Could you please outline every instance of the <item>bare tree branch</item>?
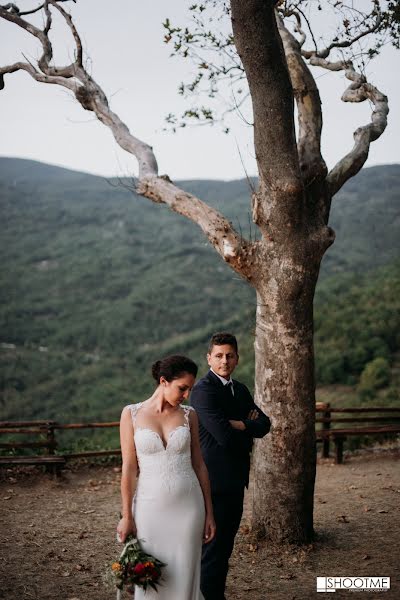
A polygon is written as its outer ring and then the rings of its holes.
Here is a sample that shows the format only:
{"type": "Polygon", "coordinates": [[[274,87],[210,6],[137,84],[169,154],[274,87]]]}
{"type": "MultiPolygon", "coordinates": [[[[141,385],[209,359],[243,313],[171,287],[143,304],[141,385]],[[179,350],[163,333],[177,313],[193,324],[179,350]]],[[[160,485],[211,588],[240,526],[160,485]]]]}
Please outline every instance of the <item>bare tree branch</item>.
{"type": "Polygon", "coordinates": [[[216,250],[231,267],[247,279],[251,279],[256,245],[244,240],[234,229],[231,223],[220,213],[197,198],[174,185],[167,176],[159,177],[157,162],[152,148],[146,143],[132,135],[125,123],[110,109],[106,95],[101,88],[87,72],[83,66],[81,40],[70,15],[57,4],[57,0],[47,0],[43,6],[46,16],[46,23],[43,31],[35,27],[20,17],[14,9],[10,12],[4,7],[0,7],[0,17],[10,21],[21,27],[40,41],[44,52],[38,62],[39,70],[29,63],[19,62],[0,68],[0,90],[3,75],[21,70],[28,72],[36,81],[60,85],[71,90],[83,108],[94,112],[99,121],[109,128],[119,146],[136,157],[139,167],[138,193],[157,203],[165,203],[174,211],[190,219],[200,227],[216,250]],[[51,43],[48,36],[52,25],[50,6],[59,11],[73,34],[77,50],[76,61],[65,67],[51,67],[50,62],[53,56],[51,43]]]}
{"type": "Polygon", "coordinates": [[[368,17],[376,15],[375,19],[371,26],[366,28],[356,35],[346,40],[338,41],[340,40],[334,41],[324,49],[307,51],[308,50],[302,50],[303,57],[309,59],[313,57],[327,58],[332,50],[336,48],[348,48],[354,45],[359,40],[368,35],[377,31],[381,24],[381,16],[380,7],[376,6],[370,15],[366,15],[363,21],[367,21],[368,17]]]}
{"type": "MultiPolygon", "coordinates": [[[[355,175],[362,167],[367,159],[371,142],[377,139],[383,132],[387,126],[388,103],[387,98],[376,88],[367,82],[364,76],[356,72],[352,62],[348,60],[326,61],[333,49],[350,48],[361,39],[379,30],[382,22],[382,14],[379,2],[374,2],[372,11],[368,14],[361,13],[352,25],[345,18],[343,22],[347,39],[335,39],[324,49],[318,50],[313,36],[315,50],[307,50],[303,48],[305,36],[302,30],[300,12],[312,33],[311,27],[299,5],[290,5],[283,13],[285,17],[295,16],[296,20],[295,30],[301,37],[298,42],[280,21],[280,32],[288,59],[288,64],[299,112],[299,153],[301,160],[305,153],[315,156],[320,143],[315,117],[318,113],[318,92],[313,78],[306,67],[304,72],[300,74],[301,64],[299,54],[313,66],[318,66],[331,71],[344,71],[346,78],[352,82],[342,96],[343,102],[361,102],[369,99],[374,105],[371,123],[357,129],[354,133],[355,144],[352,150],[338,162],[327,177],[328,189],[332,197],[349,178],[355,175]],[[305,96],[308,101],[306,106],[302,106],[301,97],[299,103],[299,93],[315,85],[314,102],[305,96]],[[311,147],[304,151],[302,145],[311,141],[311,147]],[[302,142],[302,130],[304,134],[304,142],[302,142]]],[[[356,9],[352,6],[346,8],[354,13],[356,9]]],[[[320,125],[322,125],[322,118],[319,111],[320,125]]]]}
{"type": "Polygon", "coordinates": [[[141,179],[137,186],[137,192],[157,203],[166,203],[173,211],[190,219],[200,227],[211,243],[224,260],[235,270],[247,279],[251,279],[254,266],[256,242],[251,244],[235,231],[231,223],[220,213],[193,195],[181,189],[174,184],[165,176],[158,177],[150,176],[141,179]]]}
{"type": "Polygon", "coordinates": [[[15,24],[24,29],[29,33],[39,39],[43,46],[49,42],[42,30],[39,29],[27,21],[23,19],[19,14],[18,6],[7,4],[9,5],[1,6],[0,4],[0,16],[4,19],[15,24]],[[13,8],[10,7],[15,7],[15,11],[13,8]]]}
{"type": "Polygon", "coordinates": [[[305,33],[302,28],[302,25],[300,15],[296,13],[293,13],[296,18],[297,23],[294,29],[295,32],[299,34],[300,38],[300,39],[297,40],[301,48],[303,46],[306,41],[307,37],[305,33]]]}
{"type": "Polygon", "coordinates": [[[57,1],[50,0],[50,2],[61,14],[64,18],[69,27],[70,28],[75,41],[77,51],[76,54],[76,64],[82,67],[83,53],[81,39],[75,26],[72,19],[71,15],[68,13],[58,4],[59,0],[57,1]]]}
{"type": "Polygon", "coordinates": [[[156,175],[158,169],[156,160],[151,148],[146,144],[132,135],[124,123],[110,110],[106,96],[103,91],[82,66],[82,48],[79,36],[70,16],[58,5],[56,0],[49,0],[43,5],[47,15],[45,30],[43,31],[35,27],[15,13],[8,12],[4,7],[0,7],[0,17],[12,22],[25,30],[39,40],[43,49],[43,54],[38,63],[41,72],[28,63],[19,62],[0,68],[0,75],[11,73],[21,69],[29,73],[36,81],[44,83],[51,83],[63,86],[71,90],[84,109],[93,111],[101,122],[110,128],[118,144],[124,149],[135,156],[139,164],[139,176],[156,175]],[[52,48],[48,35],[52,24],[48,9],[49,5],[55,7],[62,15],[73,34],[77,48],[77,61],[66,67],[51,67],[49,64],[52,57],[52,48]]]}
{"type": "MultiPolygon", "coordinates": [[[[45,3],[42,4],[28,11],[21,11],[16,4],[12,3],[9,3],[3,6],[4,9],[17,14],[20,16],[24,16],[36,13],[43,9],[45,5],[45,3]]],[[[76,0],[58,0],[58,2],[67,2],[71,1],[75,3],[76,3],[76,0]]]]}
{"type": "Polygon", "coordinates": [[[290,9],[289,11],[285,11],[284,14],[286,16],[290,16],[294,15],[297,22],[296,29],[300,35],[301,46],[303,46],[306,40],[306,35],[301,26],[301,21],[300,14],[306,23],[314,45],[316,52],[317,50],[317,44],[312,27],[308,18],[304,12],[301,8],[299,4],[296,6],[296,10],[290,9]]]}
{"type": "MultiPolygon", "coordinates": [[[[301,44],[285,26],[283,20],[277,12],[277,20],[279,32],[282,40],[294,94],[298,110],[298,121],[299,131],[297,144],[298,148],[300,165],[302,176],[306,184],[319,177],[325,177],[327,171],[326,166],[321,154],[321,141],[322,119],[321,102],[319,92],[313,77],[301,54],[301,44]]],[[[303,38],[305,41],[305,35],[302,31],[303,38]]]]}
{"type": "MultiPolygon", "coordinates": [[[[51,16],[48,10],[48,3],[55,4],[50,0],[43,5],[46,13],[46,25],[43,31],[22,18],[17,12],[10,12],[0,5],[0,17],[13,23],[26,31],[38,39],[42,45],[43,53],[37,64],[42,71],[42,72],[49,76],[74,77],[75,63],[64,67],[50,67],[49,64],[53,57],[53,52],[51,43],[48,36],[49,31],[51,27],[51,16]]],[[[60,10],[60,6],[56,8],[60,10]]]]}
{"type": "Polygon", "coordinates": [[[381,136],[387,125],[387,117],[389,110],[387,97],[375,87],[366,81],[364,76],[356,72],[351,62],[339,61],[331,63],[322,58],[313,56],[310,60],[310,64],[334,71],[344,70],[346,78],[352,82],[341,97],[344,102],[362,102],[369,99],[374,105],[370,123],[357,129],[353,134],[355,142],[353,149],[337,163],[327,176],[327,181],[332,197],[343,186],[346,181],[360,170],[368,158],[370,144],[381,136]]]}
{"type": "MultiPolygon", "coordinates": [[[[44,74],[37,70],[36,70],[34,66],[28,63],[20,62],[16,62],[16,63],[2,67],[0,67],[0,77],[3,79],[4,74],[13,73],[19,70],[24,70],[30,74],[35,80],[39,82],[44,83],[56,84],[64,87],[69,89],[75,93],[76,89],[74,82],[61,76],[49,76],[44,74]]],[[[1,89],[5,88],[4,87],[4,81],[3,85],[1,89]]]]}

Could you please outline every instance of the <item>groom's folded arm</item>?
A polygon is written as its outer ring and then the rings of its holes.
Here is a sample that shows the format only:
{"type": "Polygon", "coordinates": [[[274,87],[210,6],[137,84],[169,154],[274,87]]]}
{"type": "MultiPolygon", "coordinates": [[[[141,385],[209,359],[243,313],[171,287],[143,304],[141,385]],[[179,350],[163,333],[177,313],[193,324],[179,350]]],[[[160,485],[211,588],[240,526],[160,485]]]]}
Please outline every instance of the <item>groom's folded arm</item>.
{"type": "Polygon", "coordinates": [[[235,446],[238,441],[243,439],[243,432],[233,428],[221,409],[218,405],[217,396],[214,392],[204,391],[200,389],[194,389],[191,394],[190,401],[191,405],[195,408],[201,425],[212,435],[219,445],[226,448],[235,446]]]}
{"type": "Polygon", "coordinates": [[[245,431],[254,438],[262,438],[269,432],[271,427],[271,423],[269,417],[255,404],[250,392],[246,386],[243,386],[244,390],[247,395],[247,400],[249,404],[249,408],[248,413],[252,411],[256,410],[258,415],[256,419],[242,419],[245,426],[245,431]]]}
{"type": "Polygon", "coordinates": [[[254,438],[261,438],[265,436],[270,430],[271,424],[269,417],[266,415],[254,404],[254,408],[258,413],[258,417],[255,419],[243,419],[246,428],[246,432],[254,438]]]}

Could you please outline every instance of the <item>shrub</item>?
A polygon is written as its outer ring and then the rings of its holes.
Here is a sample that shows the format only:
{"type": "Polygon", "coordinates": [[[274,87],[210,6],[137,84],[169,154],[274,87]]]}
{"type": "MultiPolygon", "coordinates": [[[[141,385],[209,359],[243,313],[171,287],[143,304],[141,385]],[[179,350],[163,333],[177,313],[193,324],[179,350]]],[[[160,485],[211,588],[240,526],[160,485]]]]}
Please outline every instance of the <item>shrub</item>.
{"type": "Polygon", "coordinates": [[[360,381],[358,387],[358,391],[362,397],[372,397],[375,395],[376,391],[388,385],[390,381],[390,366],[388,360],[382,357],[377,357],[366,365],[360,377],[360,381]]]}

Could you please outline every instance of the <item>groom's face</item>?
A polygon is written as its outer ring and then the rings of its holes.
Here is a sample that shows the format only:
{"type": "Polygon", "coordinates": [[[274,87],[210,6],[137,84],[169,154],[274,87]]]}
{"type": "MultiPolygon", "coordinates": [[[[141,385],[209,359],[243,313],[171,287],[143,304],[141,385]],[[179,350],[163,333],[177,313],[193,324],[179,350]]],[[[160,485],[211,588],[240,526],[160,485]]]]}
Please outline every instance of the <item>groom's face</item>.
{"type": "Polygon", "coordinates": [[[238,363],[239,357],[234,347],[229,344],[223,345],[213,345],[211,352],[207,356],[208,364],[215,373],[228,380],[238,363]]]}

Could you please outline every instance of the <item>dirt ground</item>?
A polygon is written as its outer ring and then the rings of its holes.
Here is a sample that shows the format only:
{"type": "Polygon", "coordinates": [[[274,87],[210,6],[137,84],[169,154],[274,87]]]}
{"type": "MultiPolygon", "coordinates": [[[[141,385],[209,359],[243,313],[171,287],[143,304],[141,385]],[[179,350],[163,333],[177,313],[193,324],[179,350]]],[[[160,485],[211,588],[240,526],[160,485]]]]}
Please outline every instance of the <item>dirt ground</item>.
{"type": "MultiPolygon", "coordinates": [[[[367,451],[347,456],[344,465],[333,465],[331,460],[320,461],[317,471],[315,522],[317,537],[315,543],[304,548],[274,547],[266,542],[255,547],[248,525],[250,510],[250,491],[247,498],[244,516],[231,563],[227,594],[228,600],[307,600],[317,597],[316,576],[391,576],[391,591],[374,593],[374,598],[400,599],[400,555],[399,551],[400,497],[399,449],[367,451]]],[[[36,468],[26,468],[17,472],[13,469],[2,470],[0,485],[1,513],[0,566],[0,597],[9,600],[107,600],[115,598],[114,588],[105,575],[121,548],[115,541],[115,530],[119,509],[119,467],[77,465],[65,471],[63,477],[58,480],[36,468]]],[[[346,598],[351,591],[338,591],[335,598],[346,598]]]]}

